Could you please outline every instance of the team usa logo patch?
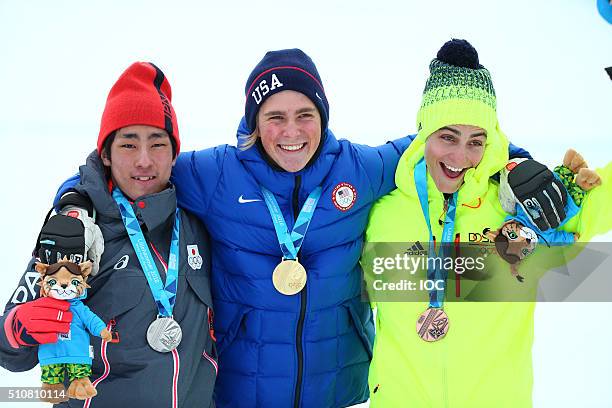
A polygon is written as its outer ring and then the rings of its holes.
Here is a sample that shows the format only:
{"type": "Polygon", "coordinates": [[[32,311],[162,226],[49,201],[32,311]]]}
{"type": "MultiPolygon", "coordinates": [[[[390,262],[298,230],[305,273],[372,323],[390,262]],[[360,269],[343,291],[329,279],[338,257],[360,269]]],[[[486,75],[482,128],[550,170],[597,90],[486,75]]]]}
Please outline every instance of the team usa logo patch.
{"type": "Polygon", "coordinates": [[[357,192],[355,188],[351,184],[344,182],[337,184],[332,193],[332,200],[336,208],[341,211],[345,212],[352,208],[356,201],[357,197],[357,192]]]}
{"type": "Polygon", "coordinates": [[[199,250],[197,245],[187,245],[188,261],[188,263],[193,270],[197,270],[201,269],[203,262],[203,260],[200,254],[199,255],[199,250]]]}

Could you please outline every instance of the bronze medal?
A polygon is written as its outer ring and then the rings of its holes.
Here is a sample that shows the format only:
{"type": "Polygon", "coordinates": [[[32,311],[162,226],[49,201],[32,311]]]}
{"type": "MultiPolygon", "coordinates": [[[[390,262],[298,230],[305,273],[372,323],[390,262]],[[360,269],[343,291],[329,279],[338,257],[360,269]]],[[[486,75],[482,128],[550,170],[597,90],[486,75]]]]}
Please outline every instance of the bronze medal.
{"type": "Polygon", "coordinates": [[[445,336],[449,328],[449,320],[447,315],[443,309],[430,307],[420,315],[417,321],[416,328],[417,334],[424,340],[428,342],[432,342],[440,340],[445,336]]]}
{"type": "Polygon", "coordinates": [[[273,284],[276,290],[282,294],[290,296],[298,293],[305,287],[307,276],[305,269],[297,260],[284,260],[274,269],[272,277],[273,284]]]}

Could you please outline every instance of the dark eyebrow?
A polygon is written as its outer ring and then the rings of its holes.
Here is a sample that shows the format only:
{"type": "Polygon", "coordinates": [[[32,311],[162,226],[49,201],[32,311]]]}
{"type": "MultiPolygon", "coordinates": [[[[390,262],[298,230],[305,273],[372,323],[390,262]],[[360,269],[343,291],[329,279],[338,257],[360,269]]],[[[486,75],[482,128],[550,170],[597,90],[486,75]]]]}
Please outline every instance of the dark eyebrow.
{"type": "Polygon", "coordinates": [[[284,112],[280,111],[272,111],[264,113],[264,116],[269,117],[271,116],[284,115],[284,112]]]}
{"type": "MultiPolygon", "coordinates": [[[[165,134],[155,132],[150,134],[149,134],[147,138],[150,139],[156,139],[169,137],[165,134]]],[[[120,138],[131,139],[137,139],[138,135],[135,133],[127,133],[123,134],[119,135],[120,138]]]]}
{"type": "Polygon", "coordinates": [[[133,133],[125,133],[123,134],[119,134],[118,137],[128,139],[135,139],[139,136],[137,134],[133,133]]]}
{"type": "MultiPolygon", "coordinates": [[[[469,136],[469,138],[472,138],[482,136],[486,137],[486,132],[484,131],[477,131],[469,136]]],[[[446,130],[451,132],[458,136],[460,136],[460,132],[457,130],[446,126],[439,129],[440,130],[446,130]]]]}
{"type": "Polygon", "coordinates": [[[460,132],[458,130],[450,128],[451,127],[444,127],[440,128],[439,130],[446,130],[451,132],[458,136],[460,135],[460,132]]]}
{"type": "Polygon", "coordinates": [[[296,111],[297,114],[306,113],[311,113],[315,111],[315,108],[307,107],[306,108],[302,108],[296,111]]]}
{"type": "MultiPolygon", "coordinates": [[[[282,111],[272,111],[264,113],[264,117],[268,117],[280,115],[282,116],[286,114],[286,112],[282,111]]],[[[309,107],[305,107],[305,108],[298,109],[295,114],[310,113],[314,112],[316,108],[309,107]]]]}

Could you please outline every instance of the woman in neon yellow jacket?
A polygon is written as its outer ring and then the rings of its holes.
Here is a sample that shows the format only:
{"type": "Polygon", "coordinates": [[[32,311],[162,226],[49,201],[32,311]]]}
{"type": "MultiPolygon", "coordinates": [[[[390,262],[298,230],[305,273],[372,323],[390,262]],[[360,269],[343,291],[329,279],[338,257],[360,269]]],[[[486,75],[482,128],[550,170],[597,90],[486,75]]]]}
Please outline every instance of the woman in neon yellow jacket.
{"type": "MultiPolygon", "coordinates": [[[[417,117],[418,136],[401,158],[396,173],[396,190],[379,200],[372,210],[366,236],[368,243],[409,242],[421,248],[429,242],[436,242],[436,249],[449,247],[439,243],[466,242],[487,228],[498,228],[506,215],[498,201],[498,183],[490,178],[506,165],[508,142],[497,121],[495,95],[488,71],[479,63],[476,51],[465,40],[452,40],[445,44],[430,65],[431,75],[426,85],[420,110],[417,117]]],[[[366,251],[362,260],[369,294],[377,313],[375,346],[369,377],[372,407],[497,407],[531,407],[533,381],[531,355],[533,336],[534,302],[448,302],[449,297],[459,295],[459,284],[450,278],[445,291],[426,292],[425,301],[379,302],[372,284],[372,258],[366,251]],[[437,325],[425,320],[434,330],[417,330],[417,320],[431,318],[437,325]]],[[[599,171],[604,184],[589,192],[578,215],[564,225],[563,229],[579,233],[582,241],[612,229],[612,219],[604,210],[611,192],[606,180],[612,179],[612,164],[599,171]]],[[[508,273],[496,275],[492,281],[517,290],[529,290],[508,273]]],[[[427,277],[437,277],[444,271],[429,269],[427,277]]]]}

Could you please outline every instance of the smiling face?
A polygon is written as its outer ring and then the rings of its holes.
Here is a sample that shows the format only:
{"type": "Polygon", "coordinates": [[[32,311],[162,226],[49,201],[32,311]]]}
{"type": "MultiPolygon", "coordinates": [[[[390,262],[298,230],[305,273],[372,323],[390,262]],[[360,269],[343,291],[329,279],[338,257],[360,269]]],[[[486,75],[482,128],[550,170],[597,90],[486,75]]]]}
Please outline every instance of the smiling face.
{"type": "Polygon", "coordinates": [[[440,192],[445,193],[453,193],[457,191],[463,182],[464,175],[467,170],[478,165],[483,158],[486,141],[486,132],[481,128],[469,125],[451,125],[442,128],[431,134],[426,141],[425,156],[428,171],[440,192]]]}
{"type": "Polygon", "coordinates": [[[135,200],[142,196],[159,192],[167,187],[172,168],[175,163],[170,138],[167,132],[156,127],[141,125],[136,125],[118,129],[110,149],[110,157],[104,149],[101,155],[104,165],[110,167],[112,180],[130,199],[135,200]]]}
{"type": "Polygon", "coordinates": [[[319,145],[321,138],[321,120],[319,112],[311,100],[303,94],[289,90],[274,94],[265,101],[259,111],[257,117],[258,132],[264,149],[271,159],[283,169],[289,172],[296,172],[302,170],[314,155],[319,145]]]}

